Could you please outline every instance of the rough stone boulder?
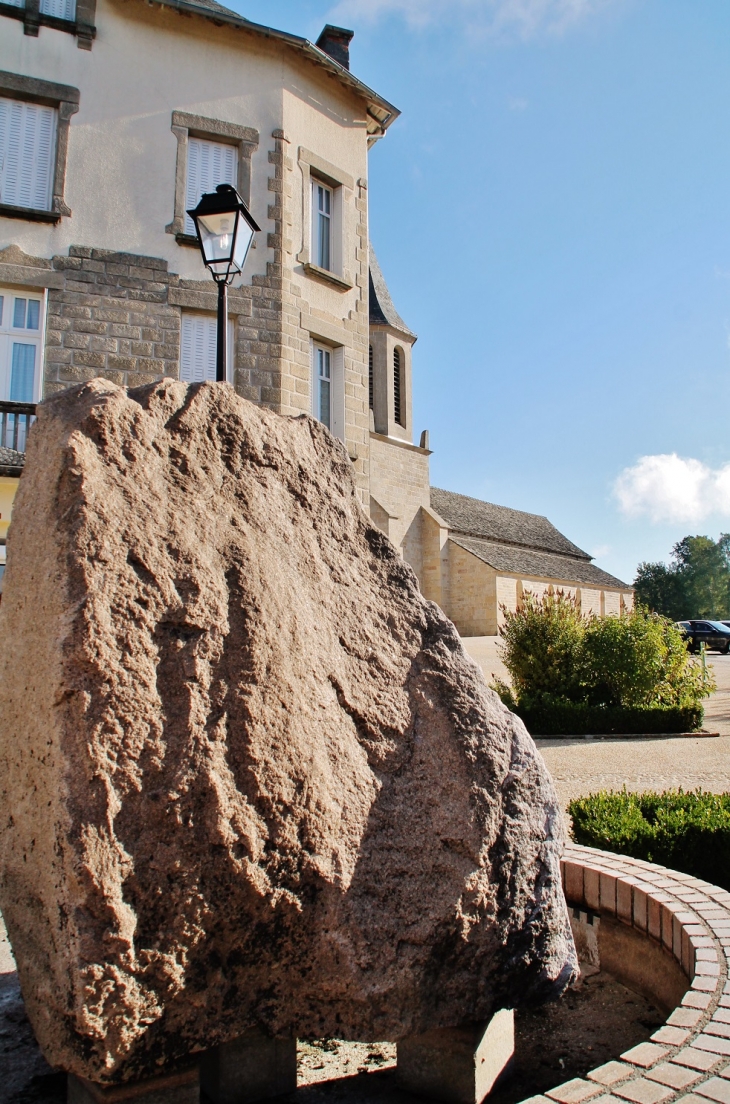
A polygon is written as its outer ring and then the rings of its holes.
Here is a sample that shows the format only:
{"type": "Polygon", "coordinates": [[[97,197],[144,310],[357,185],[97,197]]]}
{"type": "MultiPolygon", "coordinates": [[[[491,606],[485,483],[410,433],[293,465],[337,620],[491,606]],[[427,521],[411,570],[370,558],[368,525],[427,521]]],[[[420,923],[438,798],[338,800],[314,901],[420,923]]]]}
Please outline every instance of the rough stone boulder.
{"type": "Polygon", "coordinates": [[[497,1008],[561,991],[576,965],[559,875],[562,823],[552,783],[524,727],[491,692],[444,614],[420,595],[414,574],[361,509],[345,448],[311,417],[287,418],[259,409],[222,385],[163,382],[129,392],[98,379],[48,400],[39,409],[14,510],[0,623],[0,902],[16,956],[27,1010],[45,1055],[52,1063],[102,1083],[147,1076],[166,1063],[239,1035],[254,1025],[279,1036],[388,1040],[487,1017],[497,1008]]]}

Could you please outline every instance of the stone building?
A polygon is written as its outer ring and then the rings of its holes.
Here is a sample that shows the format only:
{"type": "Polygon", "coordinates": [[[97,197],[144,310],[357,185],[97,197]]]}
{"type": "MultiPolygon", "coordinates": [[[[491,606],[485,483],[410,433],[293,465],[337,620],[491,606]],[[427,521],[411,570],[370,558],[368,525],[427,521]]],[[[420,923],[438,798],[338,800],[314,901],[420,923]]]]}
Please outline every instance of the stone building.
{"type": "Polygon", "coordinates": [[[195,381],[214,377],[216,289],[203,266],[186,209],[220,181],[235,184],[261,227],[243,275],[230,293],[230,381],[243,396],[288,415],[308,411],[326,420],[348,448],[364,504],[369,502],[367,151],[399,114],[396,109],[349,72],[349,32],[327,26],[316,44],[248,21],[211,0],[39,0],[15,0],[0,7],[0,295],[5,306],[0,323],[0,401],[33,402],[62,388],[99,375],[130,387],[168,375],[195,381]]]}
{"type": "Polygon", "coordinates": [[[503,507],[437,488],[431,488],[429,522],[431,571],[427,583],[427,596],[438,602],[465,636],[495,635],[503,618],[503,609],[516,610],[524,592],[529,591],[538,596],[559,591],[577,598],[584,613],[617,614],[633,607],[633,590],[592,563],[592,558],[562,534],[545,517],[503,507]]]}
{"type": "MultiPolygon", "coordinates": [[[[263,230],[229,296],[229,381],[242,396],[289,416],[307,412],[324,421],[347,447],[364,507],[416,570],[425,593],[441,603],[463,632],[496,632],[497,606],[531,579],[549,585],[559,567],[561,585],[577,587],[592,580],[605,596],[629,589],[606,576],[602,591],[586,554],[551,545],[509,555],[493,529],[464,528],[429,485],[428,434],[413,443],[412,350],[416,337],[394,308],[368,233],[368,152],[398,116],[397,109],[349,72],[350,31],[327,25],[316,43],[249,21],[211,0],[11,0],[0,7],[0,560],[22,461],[27,420],[36,401],[98,375],[130,388],[168,375],[192,382],[215,378],[216,289],[204,269],[187,210],[220,182],[235,184],[263,230]]],[[[617,599],[605,597],[600,608],[613,608],[617,599]]]]}

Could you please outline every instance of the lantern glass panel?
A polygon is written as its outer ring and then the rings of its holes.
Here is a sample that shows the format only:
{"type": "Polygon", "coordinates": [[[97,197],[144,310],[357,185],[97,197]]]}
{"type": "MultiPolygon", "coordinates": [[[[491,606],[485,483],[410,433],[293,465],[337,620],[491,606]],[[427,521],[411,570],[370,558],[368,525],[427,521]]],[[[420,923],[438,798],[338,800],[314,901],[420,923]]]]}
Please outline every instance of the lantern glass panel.
{"type": "Polygon", "coordinates": [[[236,224],[239,220],[237,210],[203,215],[199,215],[197,219],[201,243],[206,262],[214,271],[219,269],[223,272],[233,259],[236,224]]]}
{"type": "Polygon", "coordinates": [[[238,218],[236,235],[233,256],[233,266],[240,272],[243,268],[253,237],[254,231],[246,219],[241,214],[238,218]]]}

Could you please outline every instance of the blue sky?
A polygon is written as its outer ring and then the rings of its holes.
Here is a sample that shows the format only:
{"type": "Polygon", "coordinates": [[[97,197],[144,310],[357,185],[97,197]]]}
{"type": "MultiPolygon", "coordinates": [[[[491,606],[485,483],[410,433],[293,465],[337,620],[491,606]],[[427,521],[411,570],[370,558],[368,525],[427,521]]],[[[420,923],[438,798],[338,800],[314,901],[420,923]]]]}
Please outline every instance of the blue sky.
{"type": "Polygon", "coordinates": [[[419,337],[414,353],[414,430],[430,429],[432,484],[547,516],[604,567],[630,582],[640,560],[668,559],[672,543],[688,533],[718,534],[730,526],[730,4],[725,0],[233,0],[231,6],[251,19],[315,39],[326,21],[354,28],[352,70],[404,112],[370,154],[370,233],[397,307],[419,337]]]}

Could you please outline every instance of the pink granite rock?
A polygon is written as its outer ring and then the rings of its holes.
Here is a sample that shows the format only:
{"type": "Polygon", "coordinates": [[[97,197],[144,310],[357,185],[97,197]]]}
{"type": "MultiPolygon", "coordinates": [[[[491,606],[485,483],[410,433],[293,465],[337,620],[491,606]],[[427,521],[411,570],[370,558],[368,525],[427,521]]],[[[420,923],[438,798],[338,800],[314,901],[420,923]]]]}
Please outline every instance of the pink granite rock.
{"type": "Polygon", "coordinates": [[[550,778],[524,727],[490,691],[441,610],[421,597],[414,575],[361,509],[345,448],[310,417],[287,418],[256,408],[223,385],[187,385],[169,380],[130,392],[100,380],[53,397],[39,409],[14,510],[0,629],[0,747],[1,751],[0,902],[15,952],[28,1013],[48,1061],[99,1082],[146,1076],[168,1063],[259,1026],[275,1034],[385,1040],[487,1017],[495,1008],[560,990],[571,978],[576,960],[560,883],[561,817],[550,778]]]}

